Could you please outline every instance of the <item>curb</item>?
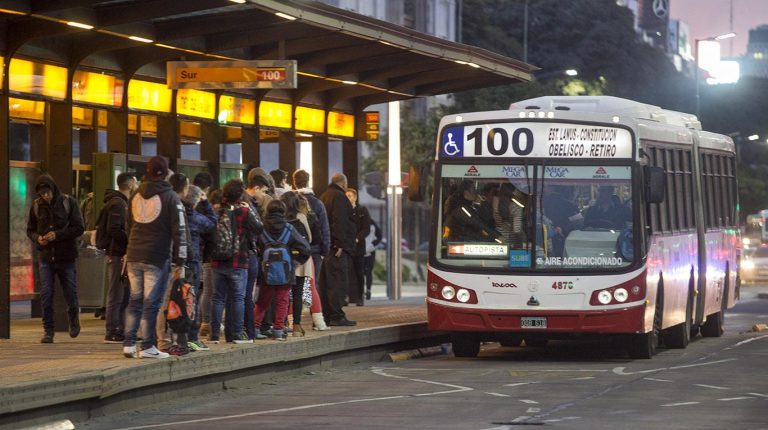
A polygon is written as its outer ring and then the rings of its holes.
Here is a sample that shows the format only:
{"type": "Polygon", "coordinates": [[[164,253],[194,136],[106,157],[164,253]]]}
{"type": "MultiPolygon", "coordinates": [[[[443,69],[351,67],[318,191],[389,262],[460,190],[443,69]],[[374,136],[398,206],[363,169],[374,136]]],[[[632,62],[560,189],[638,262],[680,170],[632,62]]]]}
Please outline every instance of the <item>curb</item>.
{"type": "MultiPolygon", "coordinates": [[[[387,354],[400,348],[439,344],[447,340],[445,333],[428,331],[426,321],[347,331],[289,342],[263,343],[241,348],[201,353],[178,358],[150,362],[145,365],[87,373],[65,378],[52,377],[47,381],[0,387],[0,428],[15,428],[64,419],[81,420],[122,409],[134,409],[164,400],[169,386],[178,387],[171,395],[176,398],[185,395],[199,395],[201,390],[208,392],[226,389],[234,384],[246,383],[251,378],[285,372],[296,373],[304,368],[365,361],[385,360],[387,354]]],[[[441,346],[423,349],[428,353],[435,348],[440,352],[441,346]]]]}

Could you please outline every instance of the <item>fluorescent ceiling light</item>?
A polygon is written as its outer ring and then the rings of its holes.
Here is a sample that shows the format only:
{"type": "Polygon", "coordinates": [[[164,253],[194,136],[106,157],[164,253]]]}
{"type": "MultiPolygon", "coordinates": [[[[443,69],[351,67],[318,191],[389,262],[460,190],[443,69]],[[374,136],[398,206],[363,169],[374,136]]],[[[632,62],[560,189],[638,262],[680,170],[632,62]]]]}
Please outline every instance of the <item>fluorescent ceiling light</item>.
{"type": "Polygon", "coordinates": [[[737,35],[733,32],[731,32],[726,34],[720,35],[715,37],[715,40],[722,40],[735,37],[737,35]]]}
{"type": "Polygon", "coordinates": [[[68,21],[70,22],[67,22],[67,25],[74,27],[85,29],[89,30],[95,28],[91,25],[72,21],[68,21]]]}
{"type": "Polygon", "coordinates": [[[341,82],[348,85],[357,85],[358,83],[359,82],[347,80],[342,80],[341,82]]]}
{"type": "Polygon", "coordinates": [[[296,20],[297,18],[287,14],[280,12],[275,12],[276,15],[285,19],[292,20],[296,20]]]}
{"type": "Polygon", "coordinates": [[[129,39],[132,40],[140,42],[148,43],[152,43],[153,41],[153,40],[137,36],[129,36],[129,39]]]}
{"type": "Polygon", "coordinates": [[[470,63],[466,63],[470,66],[474,68],[480,68],[480,66],[479,65],[472,62],[468,62],[470,63]]]}
{"type": "Polygon", "coordinates": [[[230,1],[235,3],[242,4],[246,3],[246,0],[230,0],[230,1]]]}

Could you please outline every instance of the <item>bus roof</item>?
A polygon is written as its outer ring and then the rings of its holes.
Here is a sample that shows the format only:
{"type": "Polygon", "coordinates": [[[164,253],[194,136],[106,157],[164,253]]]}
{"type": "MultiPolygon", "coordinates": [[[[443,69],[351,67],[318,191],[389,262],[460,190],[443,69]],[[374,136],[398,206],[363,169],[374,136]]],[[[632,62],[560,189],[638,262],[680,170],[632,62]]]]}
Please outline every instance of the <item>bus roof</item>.
{"type": "Polygon", "coordinates": [[[529,110],[533,109],[537,110],[558,111],[558,116],[567,116],[567,112],[573,112],[582,118],[587,114],[595,117],[595,120],[611,122],[614,116],[631,118],[635,120],[648,120],[660,123],[679,126],[690,129],[701,130],[701,125],[695,115],[664,109],[657,106],[611,96],[545,96],[516,102],[510,105],[510,110],[514,111],[529,110]]]}

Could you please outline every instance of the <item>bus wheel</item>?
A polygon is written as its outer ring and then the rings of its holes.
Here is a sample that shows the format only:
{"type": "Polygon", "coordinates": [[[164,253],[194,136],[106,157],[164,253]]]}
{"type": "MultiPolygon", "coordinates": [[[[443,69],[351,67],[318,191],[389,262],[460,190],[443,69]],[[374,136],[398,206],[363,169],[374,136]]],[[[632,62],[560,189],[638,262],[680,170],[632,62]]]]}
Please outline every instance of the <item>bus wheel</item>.
{"type": "Polygon", "coordinates": [[[467,357],[472,358],[478,355],[480,348],[480,342],[479,337],[476,333],[456,332],[452,334],[452,348],[455,357],[467,357]]]}
{"type": "Polygon", "coordinates": [[[664,331],[663,339],[667,347],[671,348],[682,349],[687,347],[689,343],[692,331],[692,325],[691,321],[693,316],[693,298],[692,291],[689,289],[686,308],[685,321],[682,323],[669,328],[664,331]]]}
{"type": "Polygon", "coordinates": [[[647,333],[629,335],[627,342],[627,351],[630,357],[634,359],[650,359],[656,354],[656,350],[659,342],[662,313],[662,307],[663,293],[661,290],[657,297],[654,315],[653,327],[651,331],[647,333]]]}
{"type": "Polygon", "coordinates": [[[721,310],[718,312],[707,316],[705,323],[701,327],[701,333],[703,337],[720,337],[724,332],[724,313],[727,308],[728,292],[729,287],[726,277],[726,285],[723,292],[723,296],[721,300],[721,310]]]}
{"type": "Polygon", "coordinates": [[[548,343],[548,339],[536,338],[524,338],[526,346],[531,347],[546,347],[548,343]]]}
{"type": "Polygon", "coordinates": [[[520,336],[514,335],[503,334],[499,336],[499,342],[501,346],[506,347],[516,347],[520,346],[523,340],[520,336]]]}

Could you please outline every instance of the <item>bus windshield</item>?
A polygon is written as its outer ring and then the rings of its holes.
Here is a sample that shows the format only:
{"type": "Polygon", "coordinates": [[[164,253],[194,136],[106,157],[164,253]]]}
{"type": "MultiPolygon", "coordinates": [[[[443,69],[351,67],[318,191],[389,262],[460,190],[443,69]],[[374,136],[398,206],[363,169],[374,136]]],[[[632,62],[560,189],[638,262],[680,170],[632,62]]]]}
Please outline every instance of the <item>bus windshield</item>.
{"type": "Polygon", "coordinates": [[[440,204],[436,258],[441,264],[461,269],[488,268],[516,271],[524,270],[619,269],[631,265],[634,253],[632,207],[631,168],[627,166],[589,166],[459,165],[442,165],[439,194],[440,204]]]}

